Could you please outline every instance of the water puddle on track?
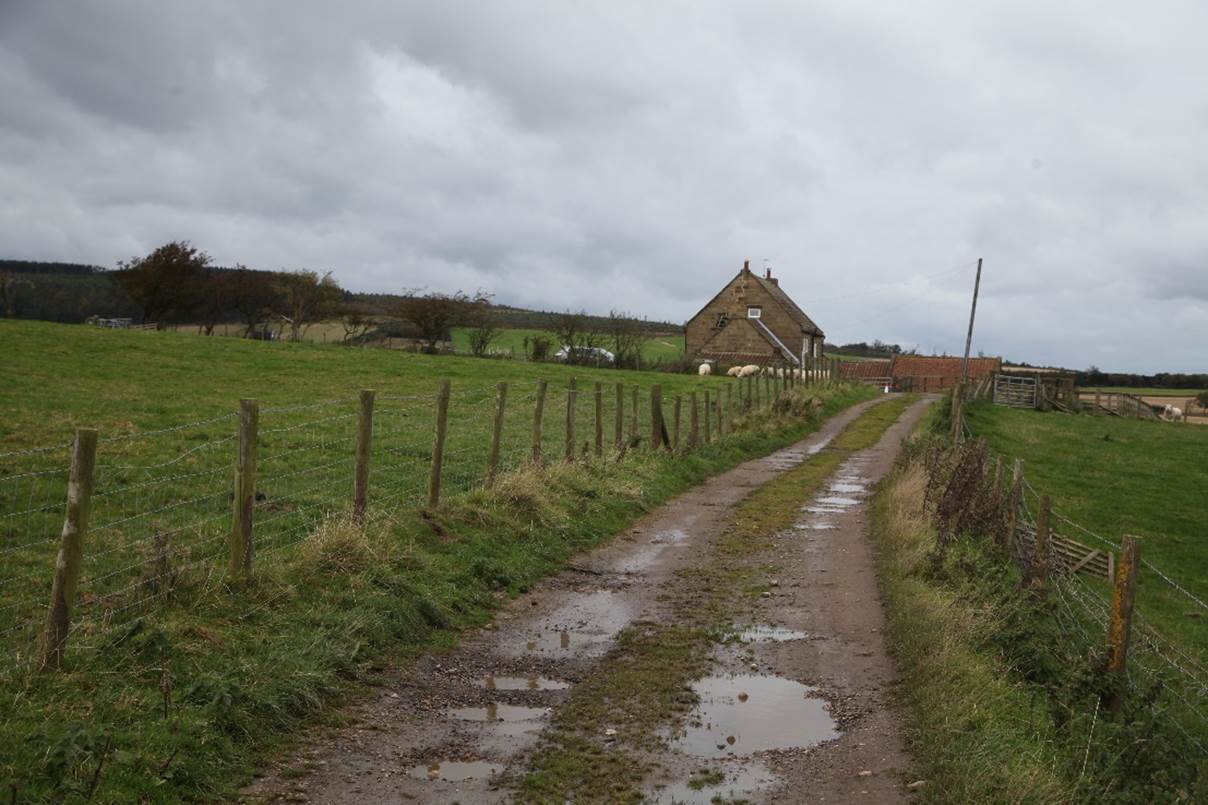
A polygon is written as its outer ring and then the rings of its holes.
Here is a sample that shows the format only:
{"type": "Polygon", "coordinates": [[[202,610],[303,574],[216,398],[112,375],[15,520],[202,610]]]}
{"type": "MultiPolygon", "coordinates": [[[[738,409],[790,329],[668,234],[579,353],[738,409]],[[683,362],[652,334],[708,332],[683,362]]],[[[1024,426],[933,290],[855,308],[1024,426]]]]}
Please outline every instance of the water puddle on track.
{"type": "Polygon", "coordinates": [[[623,594],[606,589],[573,596],[561,607],[537,621],[527,633],[517,654],[534,653],[558,656],[565,655],[593,656],[605,653],[613,639],[631,621],[631,613],[623,594]]]}
{"type": "Polygon", "coordinates": [[[710,783],[704,774],[649,791],[644,802],[662,804],[704,805],[720,800],[729,801],[742,801],[761,790],[772,787],[778,779],[767,767],[757,763],[745,763],[740,765],[727,764],[703,770],[724,775],[724,779],[717,783],[710,783]]]}
{"type": "Polygon", "coordinates": [[[450,762],[435,762],[416,766],[408,769],[408,775],[413,778],[429,782],[441,781],[455,783],[484,780],[499,773],[503,769],[503,765],[482,761],[454,761],[450,762]]]}
{"type": "Polygon", "coordinates": [[[821,698],[816,698],[815,689],[777,676],[743,675],[705,677],[692,685],[700,700],[682,734],[672,737],[671,747],[686,754],[704,758],[738,756],[769,750],[808,747],[838,738],[839,733],[821,698]]]}
{"type": "Polygon", "coordinates": [[[777,642],[785,642],[799,640],[805,640],[810,637],[807,633],[782,627],[759,625],[740,627],[736,633],[737,640],[744,643],[777,642]]]}
{"type": "Polygon", "coordinates": [[[489,726],[492,732],[499,736],[516,737],[537,733],[542,727],[544,720],[551,710],[543,707],[531,707],[492,703],[482,707],[451,708],[445,712],[450,718],[458,720],[483,723],[489,726]]]}
{"type": "Polygon", "coordinates": [[[569,683],[535,675],[529,676],[500,676],[488,675],[479,682],[480,686],[488,690],[511,691],[543,691],[562,690],[569,687],[569,683]]]}

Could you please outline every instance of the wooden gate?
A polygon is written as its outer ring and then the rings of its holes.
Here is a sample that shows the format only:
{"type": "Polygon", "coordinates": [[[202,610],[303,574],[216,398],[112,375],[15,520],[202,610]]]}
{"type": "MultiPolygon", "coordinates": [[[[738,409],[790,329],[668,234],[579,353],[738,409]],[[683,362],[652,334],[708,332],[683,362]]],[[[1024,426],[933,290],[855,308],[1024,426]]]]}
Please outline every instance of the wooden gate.
{"type": "Polygon", "coordinates": [[[1037,407],[1037,379],[1033,377],[1023,377],[1000,374],[996,374],[995,378],[993,400],[995,404],[1021,408],[1033,409],[1037,407]]]}

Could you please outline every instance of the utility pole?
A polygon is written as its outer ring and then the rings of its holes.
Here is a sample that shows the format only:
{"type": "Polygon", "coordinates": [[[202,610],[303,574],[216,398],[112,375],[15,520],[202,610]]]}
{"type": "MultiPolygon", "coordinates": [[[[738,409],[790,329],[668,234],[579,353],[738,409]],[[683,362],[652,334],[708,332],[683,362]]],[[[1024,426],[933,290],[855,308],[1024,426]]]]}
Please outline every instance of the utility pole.
{"type": "Polygon", "coordinates": [[[979,258],[977,264],[977,270],[966,342],[962,370],[962,378],[961,383],[962,387],[967,383],[968,377],[968,369],[972,335],[973,331],[982,267],[982,258],[979,258]]]}

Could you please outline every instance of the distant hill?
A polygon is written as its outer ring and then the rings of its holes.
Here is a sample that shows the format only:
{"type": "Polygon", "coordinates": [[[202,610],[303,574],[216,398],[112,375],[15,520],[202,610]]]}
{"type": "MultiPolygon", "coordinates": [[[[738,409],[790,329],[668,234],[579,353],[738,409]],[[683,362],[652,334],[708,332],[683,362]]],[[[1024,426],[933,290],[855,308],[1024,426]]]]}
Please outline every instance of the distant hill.
{"type": "MultiPolygon", "coordinates": [[[[111,271],[99,266],[73,263],[12,260],[0,260],[0,274],[16,275],[21,281],[12,288],[14,294],[13,317],[68,323],[82,322],[90,316],[139,318],[140,310],[113,279],[111,271]]],[[[497,304],[496,309],[505,328],[543,329],[551,313],[497,304]]],[[[396,294],[346,292],[346,300],[357,304],[372,315],[387,316],[402,297],[396,294]]],[[[668,333],[683,331],[682,325],[664,321],[652,321],[643,323],[651,332],[668,333]]],[[[590,326],[600,327],[608,320],[606,315],[588,315],[590,326]]],[[[219,321],[238,322],[237,314],[233,311],[219,321]]],[[[216,271],[227,271],[232,269],[215,266],[216,271]]]]}

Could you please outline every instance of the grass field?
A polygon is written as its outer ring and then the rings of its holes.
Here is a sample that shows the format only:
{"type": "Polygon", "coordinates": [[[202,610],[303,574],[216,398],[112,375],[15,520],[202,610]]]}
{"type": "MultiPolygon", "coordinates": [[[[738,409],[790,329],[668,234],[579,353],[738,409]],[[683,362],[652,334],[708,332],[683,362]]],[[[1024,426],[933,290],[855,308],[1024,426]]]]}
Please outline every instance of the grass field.
{"type": "MultiPolygon", "coordinates": [[[[632,390],[639,391],[637,434],[649,433],[649,388],[661,383],[670,419],[673,397],[691,392],[736,403],[732,379],[577,368],[311,344],[290,344],[0,321],[0,350],[5,356],[0,429],[0,683],[0,781],[25,803],[84,799],[102,757],[99,801],[178,801],[183,794],[202,799],[229,797],[256,755],[270,750],[283,733],[322,716],[332,702],[414,652],[448,644],[457,628],[482,623],[501,598],[516,594],[571,555],[617,532],[648,508],[715,472],[799,438],[819,421],[758,414],[725,418],[737,432],[686,456],[630,451],[622,462],[612,450],[616,383],[624,383],[624,431],[630,432],[632,390]],[[100,428],[96,492],[64,673],[30,674],[30,657],[46,604],[62,520],[68,438],[77,425],[100,428]],[[237,400],[243,396],[261,401],[254,575],[244,582],[225,571],[237,400]],[[537,378],[550,381],[542,438],[545,456],[563,456],[569,378],[579,380],[573,442],[577,455],[594,440],[592,383],[602,381],[605,458],[527,470],[537,378]],[[362,531],[347,524],[358,389],[376,388],[369,525],[362,531]],[[432,448],[434,390],[442,377],[453,381],[445,471],[445,505],[431,514],[421,511],[432,448]],[[492,492],[482,489],[495,388],[502,379],[510,382],[502,464],[511,471],[492,492]]],[[[865,387],[825,389],[826,414],[874,394],[865,387]]]]}
{"type": "MultiPolygon", "coordinates": [[[[1124,533],[1142,536],[1142,558],[1156,566],[1201,600],[1208,601],[1208,465],[1208,429],[1171,423],[1024,411],[985,404],[970,406],[967,420],[974,434],[986,437],[991,448],[1005,456],[1024,459],[1025,474],[1036,490],[1052,495],[1054,510],[1117,545],[1124,533]]],[[[1138,606],[1160,630],[1194,648],[1202,658],[1208,657],[1208,614],[1147,569],[1139,579],[1138,606]]],[[[1058,523],[1058,532],[1098,548],[1096,540],[1058,523]]]]}
{"type": "MultiPolygon", "coordinates": [[[[676,360],[682,355],[684,347],[684,337],[682,333],[664,333],[653,336],[643,343],[642,356],[643,360],[676,360]]],[[[522,359],[525,354],[525,338],[531,340],[536,337],[550,339],[553,345],[551,350],[556,351],[560,346],[553,335],[547,331],[532,329],[504,329],[491,346],[491,350],[502,351],[514,350],[515,356],[522,359]]],[[[466,355],[470,352],[468,328],[453,328],[453,343],[455,352],[466,355]]]]}

